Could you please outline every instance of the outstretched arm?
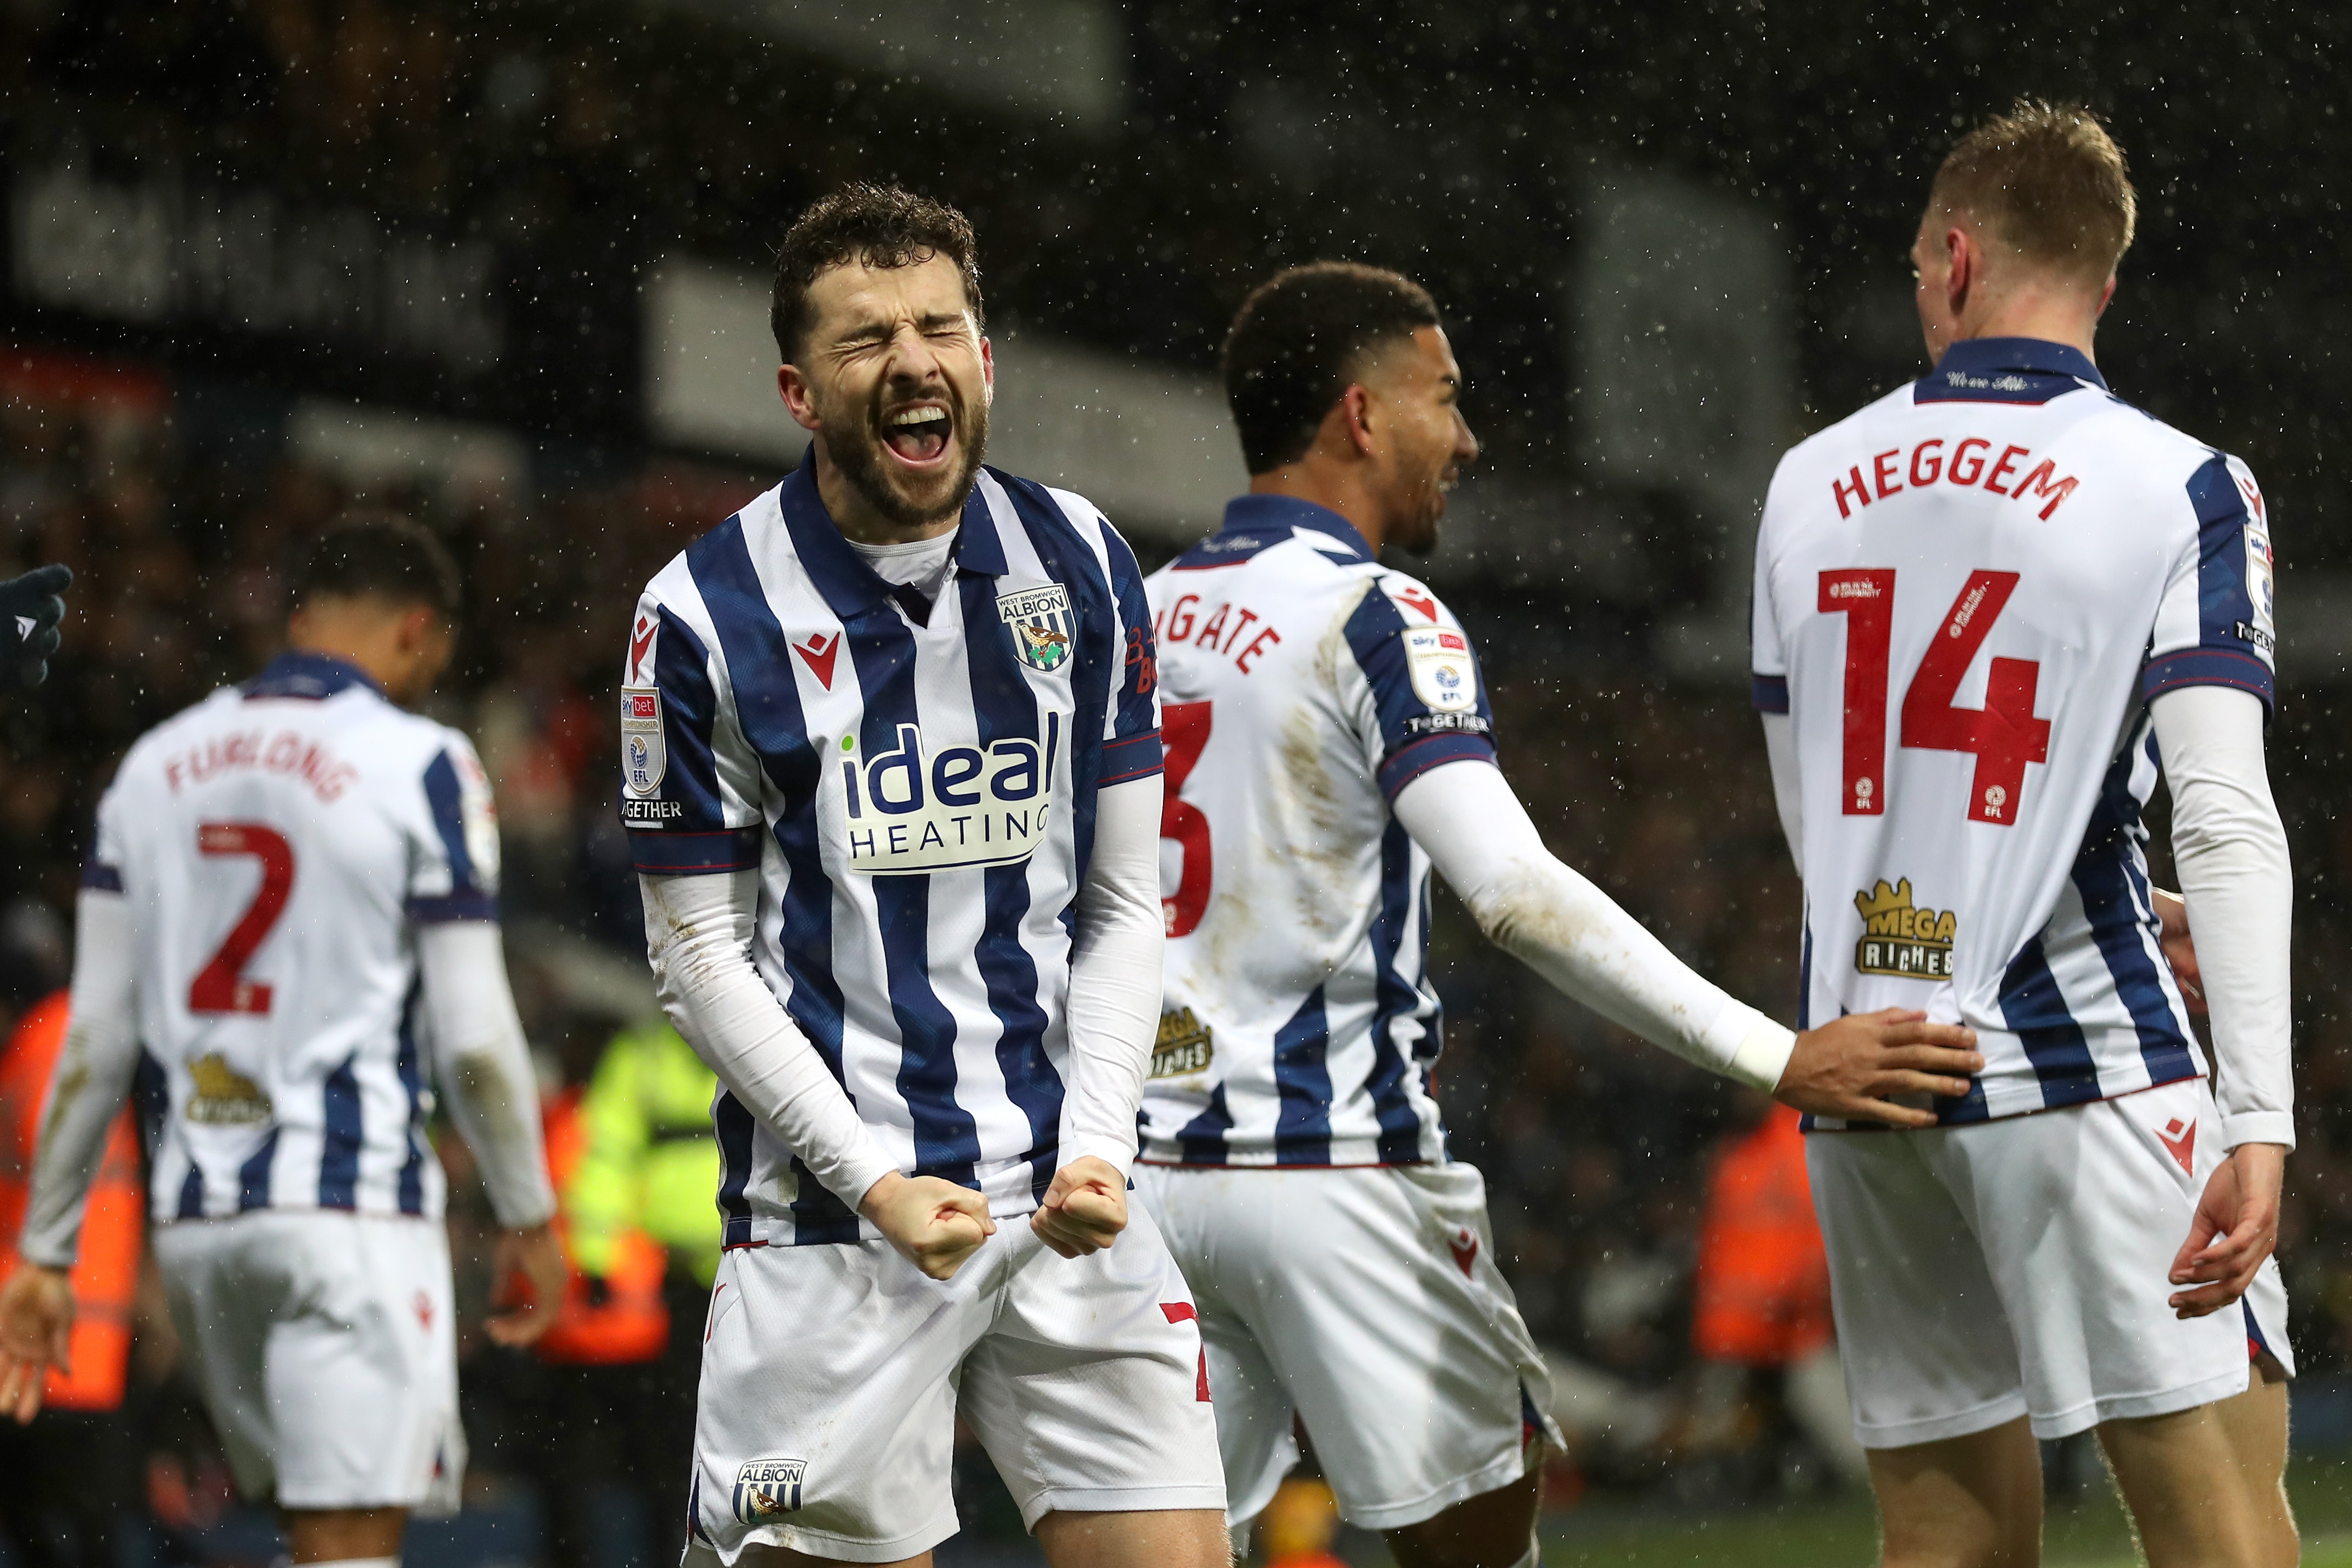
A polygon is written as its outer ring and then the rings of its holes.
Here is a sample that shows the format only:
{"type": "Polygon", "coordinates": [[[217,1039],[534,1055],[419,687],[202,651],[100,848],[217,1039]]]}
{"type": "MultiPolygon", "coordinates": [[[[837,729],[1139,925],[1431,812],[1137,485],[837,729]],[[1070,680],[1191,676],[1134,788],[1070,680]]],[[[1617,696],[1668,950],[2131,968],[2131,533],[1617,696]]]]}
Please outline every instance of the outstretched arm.
{"type": "Polygon", "coordinates": [[[49,1087],[35,1157],[32,1188],[17,1247],[25,1263],[0,1290],[0,1409],[28,1422],[39,1408],[47,1366],[66,1367],[73,1310],[68,1273],[76,1258],[88,1194],[103,1157],[108,1131],[129,1093],[137,1063],[135,921],[130,900],[119,892],[89,888],[78,900],[76,953],[68,1034],[49,1087]]]}
{"type": "Polygon", "coordinates": [[[1892,1103],[1894,1095],[1964,1094],[1963,1075],[1982,1069],[1969,1030],[1925,1023],[1923,1015],[1895,1011],[1853,1016],[1802,1035],[1794,1034],[1696,974],[1604,893],[1550,854],[1500,771],[1483,762],[1464,760],[1433,769],[1408,784],[1394,799],[1396,817],[1421,845],[1492,941],[1528,963],[1564,993],[1673,1053],[1818,1114],[1932,1125],[1933,1111],[1892,1103]]]}
{"type": "Polygon", "coordinates": [[[2161,760],[2173,800],[2174,852],[2210,1021],[2221,1141],[2231,1156],[2212,1178],[2170,1276],[2179,1291],[2170,1301],[2182,1317],[2202,1315],[2236,1301],[2274,1247],[2284,1154],[2294,1146],[2289,958],[2292,878],[2285,835],[2269,789],[2263,749],[2263,700],[2250,692],[2220,686],[2191,686],[2159,695],[2151,707],[2161,760]]]}
{"type": "Polygon", "coordinates": [[[1109,1247],[1126,1222],[1125,1184],[1137,1147],[1136,1118],[1160,1009],[1164,918],[1160,905],[1158,857],[1163,778],[1157,773],[1104,788],[1097,795],[1095,840],[1086,881],[1079,893],[1068,1005],[1070,1081],[1063,1110],[1060,1169],[1032,1224],[1042,1240],[1066,1258],[1109,1247]]]}
{"type": "Polygon", "coordinates": [[[980,1194],[931,1177],[905,1178],[866,1128],[849,1096],[752,965],[750,950],[757,903],[758,872],[750,870],[698,876],[640,876],[649,955],[665,1011],[682,1035],[735,1098],[801,1159],[824,1186],[861,1213],[903,1254],[933,1278],[948,1279],[995,1228],[980,1194]]]}

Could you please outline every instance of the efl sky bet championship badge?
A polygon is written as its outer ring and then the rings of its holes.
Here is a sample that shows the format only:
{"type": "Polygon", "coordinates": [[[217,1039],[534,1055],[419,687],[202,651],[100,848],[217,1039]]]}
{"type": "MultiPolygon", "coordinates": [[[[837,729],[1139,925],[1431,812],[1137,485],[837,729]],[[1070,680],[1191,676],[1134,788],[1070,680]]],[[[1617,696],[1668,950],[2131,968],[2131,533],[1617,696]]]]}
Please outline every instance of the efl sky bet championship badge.
{"type": "Polygon", "coordinates": [[[650,796],[657,791],[666,772],[666,746],[659,690],[652,687],[625,687],[620,694],[625,779],[629,792],[639,796],[650,796]]]}
{"type": "Polygon", "coordinates": [[[1862,973],[1906,978],[1948,980],[1952,977],[1952,954],[1957,925],[1953,911],[1915,907],[1911,884],[1906,877],[1893,887],[1881,879],[1874,890],[1854,895],[1854,904],[1864,923],[1864,933],[1857,943],[1855,967],[1862,973]]]}
{"type": "Polygon", "coordinates": [[[740,1523],[755,1526],[784,1513],[800,1510],[806,1461],[796,1458],[761,1458],[741,1465],[732,1494],[732,1512],[740,1523]]]}
{"type": "Polygon", "coordinates": [[[1408,627],[1402,631],[1412,684],[1416,695],[1431,709],[1442,711],[1465,710],[1475,707],[1476,681],[1469,646],[1464,634],[1443,626],[1408,627]]]}
{"type": "Polygon", "coordinates": [[[1074,636],[1074,621],[1066,587],[1058,583],[1016,589],[999,594],[996,603],[1001,618],[1012,631],[1017,656],[1029,667],[1046,673],[1061,668],[1070,657],[1074,636]]]}

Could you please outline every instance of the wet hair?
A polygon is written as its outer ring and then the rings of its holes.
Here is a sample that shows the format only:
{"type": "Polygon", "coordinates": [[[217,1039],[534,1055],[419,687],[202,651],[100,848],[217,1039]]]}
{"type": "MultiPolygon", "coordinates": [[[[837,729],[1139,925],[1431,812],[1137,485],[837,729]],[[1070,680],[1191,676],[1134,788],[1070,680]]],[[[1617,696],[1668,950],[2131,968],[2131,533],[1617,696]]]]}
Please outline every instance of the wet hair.
{"type": "Polygon", "coordinates": [[[983,300],[976,258],[976,238],[970,222],[958,209],[896,187],[856,182],[818,199],[793,222],[778,248],[770,322],[783,363],[795,363],[811,324],[808,292],[816,278],[832,268],[856,262],[870,268],[891,268],[919,264],[942,255],[957,265],[975,322],[984,324],[983,300]]]}
{"type": "Polygon", "coordinates": [[[1223,342],[1220,357],[1225,387],[1249,474],[1261,474],[1299,459],[1308,450],[1326,416],[1376,351],[1440,321],[1436,305],[1425,289],[1398,273],[1357,263],[1321,261],[1287,268],[1260,285],[1244,300],[1223,342]]]}
{"type": "Polygon", "coordinates": [[[2098,118],[2079,103],[2021,100],[2007,114],[1992,117],[1960,139],[1941,164],[1930,192],[1930,210],[1968,214],[2029,259],[2095,284],[2105,282],[2131,244],[2136,227],[2137,198],[2121,150],[2098,118]]]}
{"type": "Polygon", "coordinates": [[[292,604],[299,605],[319,597],[377,598],[400,606],[422,605],[454,623],[461,603],[460,576],[449,552],[438,538],[415,522],[392,514],[347,519],[330,527],[313,542],[292,574],[292,604]]]}

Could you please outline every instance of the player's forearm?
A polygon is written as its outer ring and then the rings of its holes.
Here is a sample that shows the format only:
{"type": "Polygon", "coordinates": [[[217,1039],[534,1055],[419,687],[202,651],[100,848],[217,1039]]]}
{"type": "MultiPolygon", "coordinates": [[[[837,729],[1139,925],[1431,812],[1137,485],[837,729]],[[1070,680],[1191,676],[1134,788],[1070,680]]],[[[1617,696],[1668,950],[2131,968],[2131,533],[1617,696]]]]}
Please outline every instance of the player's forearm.
{"type": "Polygon", "coordinates": [[[757,871],[719,875],[640,878],[651,964],[666,1013],[690,1046],[740,1103],[787,1145],[824,1187],[855,1209],[875,1182],[898,1170],[866,1127],[845,1090],[751,964],[750,948],[758,888],[757,871]]]}
{"type": "Polygon", "coordinates": [[[416,929],[416,946],[425,1016],[436,1055],[436,1076],[453,1119],[473,1153],[494,1211],[502,1225],[518,1229],[545,1224],[557,1208],[546,1166],[536,1082],[524,1034],[508,983],[499,926],[488,921],[460,920],[423,924],[416,929]]]}
{"type": "Polygon", "coordinates": [[[1664,1049],[1768,1092],[1777,1084],[1795,1042],[1793,1034],[1698,976],[1600,889],[1550,855],[1500,771],[1481,762],[1458,762],[1434,769],[1406,786],[1394,802],[1395,815],[1470,910],[1489,939],[1535,969],[1559,990],[1664,1049]]]}
{"type": "Polygon", "coordinates": [[[1160,1008],[1164,921],[1160,897],[1158,855],[1163,779],[1155,775],[1105,788],[1097,796],[1096,835],[1086,883],[1079,896],[1067,1012],[1071,1079],[1064,1102],[1060,1151],[1062,1162],[1091,1154],[1127,1173],[1136,1152],[1136,1117],[1160,1008]]]}
{"type": "Polygon", "coordinates": [[[2189,687],[2159,696],[2152,708],[2159,750],[2173,803],[2173,850],[2210,1017],[2224,1148],[2252,1142],[2294,1145],[2290,971],[2292,877],[2286,837],[2270,792],[2263,750],[2263,706],[2253,694],[2221,687],[2189,687]]]}
{"type": "Polygon", "coordinates": [[[120,893],[86,889],[78,900],[76,958],[71,989],[69,1029],[50,1081],[37,1144],[32,1185],[17,1250],[33,1263],[68,1268],[75,1259],[87,1196],[102,1160],[109,1131],[130,1090],[140,1054],[136,1003],[135,921],[130,900],[120,893]]]}

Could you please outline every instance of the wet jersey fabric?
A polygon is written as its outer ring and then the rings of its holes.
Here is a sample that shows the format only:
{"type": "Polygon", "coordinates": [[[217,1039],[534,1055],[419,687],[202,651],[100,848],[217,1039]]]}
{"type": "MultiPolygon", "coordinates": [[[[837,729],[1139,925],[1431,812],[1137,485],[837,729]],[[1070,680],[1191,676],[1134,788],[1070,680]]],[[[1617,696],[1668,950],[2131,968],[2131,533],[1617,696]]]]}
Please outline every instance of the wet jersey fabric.
{"type": "Polygon", "coordinates": [[[1163,1016],[1142,1108],[1145,1159],[1160,1163],[1317,1166],[1442,1162],[1445,1138],[1428,1079],[1441,1046],[1439,1000],[1426,980],[1430,861],[1389,811],[1395,795],[1426,770],[1460,760],[1493,761],[1492,710],[1462,626],[1422,583],[1381,566],[1360,535],[1339,513],[1293,498],[1251,494],[1230,503],[1222,529],[1150,578],[1168,742],[1161,876],[1167,926],[1163,1016]]]}
{"type": "Polygon", "coordinates": [[[142,737],[101,800],[85,887],[121,893],[133,906],[139,951],[140,1099],[155,1148],[150,1205],[158,1223],[268,1209],[324,1209],[437,1217],[445,1182],[424,1130],[434,1103],[424,1054],[414,931],[418,922],[496,919],[499,844],[490,786],[463,734],[395,706],[355,667],[321,656],[289,651],[245,685],[223,689],[142,737]]]}
{"type": "Polygon", "coordinates": [[[1759,539],[1752,629],[1757,706],[1790,715],[1801,777],[1805,916],[1800,1028],[1843,1013],[1904,1005],[1974,1027],[1988,1065],[1967,1096],[1937,1103],[1947,1124],[2102,1100],[2207,1071],[2156,933],[2140,817],[2159,770],[2147,702],[2186,684],[2223,684],[2273,701],[2273,560],[2267,507],[2247,468],[2116,399],[2081,352],[2032,339],[1988,339],[1953,344],[1933,373],[1809,439],[1785,457],[1770,489],[1759,539]]]}
{"type": "MultiPolygon", "coordinates": [[[[1124,541],[1084,499],[984,468],[958,526],[952,570],[936,600],[882,580],[839,533],[818,494],[813,459],[672,560],[646,588],[632,628],[622,695],[622,810],[637,870],[649,876],[761,872],[753,963],[901,1170],[977,1187],[1000,1216],[1029,1211],[1055,1173],[1068,1044],[1066,1014],[1076,900],[1087,871],[1097,790],[1160,770],[1152,642],[1140,571],[1124,541]]],[[[856,1242],[862,1222],[728,1091],[712,1104],[723,1169],[719,1198],[727,1246],[856,1242]]]]}

